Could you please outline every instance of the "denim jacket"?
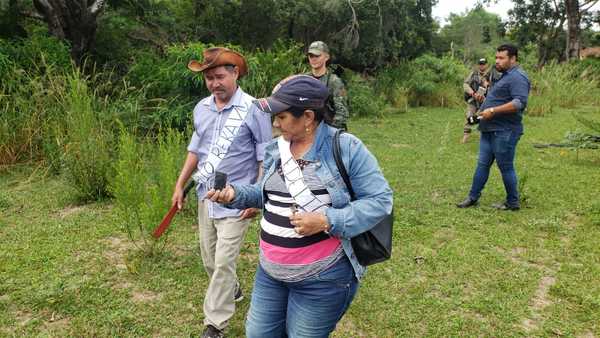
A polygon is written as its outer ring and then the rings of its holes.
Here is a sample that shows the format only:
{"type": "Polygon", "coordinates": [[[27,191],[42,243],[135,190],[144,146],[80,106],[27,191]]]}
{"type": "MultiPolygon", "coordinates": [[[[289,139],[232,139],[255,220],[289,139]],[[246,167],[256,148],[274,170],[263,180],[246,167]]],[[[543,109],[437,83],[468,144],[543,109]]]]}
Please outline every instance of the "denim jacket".
{"type": "MultiPolygon", "coordinates": [[[[333,153],[332,142],[336,129],[321,122],[316,131],[315,140],[309,152],[302,157],[306,160],[316,161],[317,167],[316,173],[321,179],[331,198],[332,207],[326,209],[326,215],[331,226],[329,234],[340,239],[345,253],[352,265],[358,280],[365,274],[365,267],[359,264],[350,242],[351,238],[370,229],[392,211],[393,199],[393,193],[382,173],[375,158],[358,138],[348,133],[341,134],[340,141],[342,159],[347,171],[357,200],[351,202],[348,190],[337,168],[333,153]]],[[[280,161],[280,157],[276,138],[267,145],[263,164],[264,174],[261,181],[253,185],[241,185],[231,184],[235,191],[235,199],[227,206],[232,208],[241,209],[252,207],[263,208],[265,199],[264,186],[266,179],[272,175],[280,161]]]]}

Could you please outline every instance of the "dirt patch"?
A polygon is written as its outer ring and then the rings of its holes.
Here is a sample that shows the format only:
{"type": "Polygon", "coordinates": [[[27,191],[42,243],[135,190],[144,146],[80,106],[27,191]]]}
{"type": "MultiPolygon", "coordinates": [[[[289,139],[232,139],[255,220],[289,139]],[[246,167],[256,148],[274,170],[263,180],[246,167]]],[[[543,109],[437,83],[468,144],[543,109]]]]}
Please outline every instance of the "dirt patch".
{"type": "Polygon", "coordinates": [[[16,311],[15,314],[15,319],[19,326],[24,326],[30,321],[33,319],[33,315],[31,313],[27,312],[20,311],[16,311]]]}
{"type": "Polygon", "coordinates": [[[67,206],[67,207],[63,209],[58,212],[58,216],[60,219],[64,219],[70,216],[75,215],[86,209],[86,206],[67,206]]]}
{"type": "Polygon", "coordinates": [[[355,324],[349,316],[344,316],[338,323],[334,332],[333,333],[332,337],[361,337],[359,338],[369,337],[368,335],[358,329],[355,324]]]}
{"type": "Polygon", "coordinates": [[[139,303],[144,303],[156,301],[161,299],[162,298],[162,294],[158,294],[154,292],[146,290],[142,291],[133,291],[132,294],[132,298],[134,302],[139,303]]]}
{"type": "Polygon", "coordinates": [[[597,336],[593,335],[595,334],[590,331],[588,331],[582,334],[577,336],[577,338],[596,338],[597,336]]]}
{"type": "Polygon", "coordinates": [[[532,300],[529,307],[532,314],[531,318],[527,318],[522,321],[522,326],[526,332],[530,332],[534,331],[538,329],[542,320],[541,315],[542,311],[548,306],[552,304],[552,301],[548,298],[548,294],[550,287],[556,283],[556,278],[552,276],[543,276],[539,283],[538,287],[532,300]]]}
{"type": "Polygon", "coordinates": [[[118,237],[109,237],[102,240],[102,242],[106,244],[107,247],[103,253],[103,256],[113,265],[118,269],[123,271],[127,270],[127,266],[125,261],[125,257],[127,252],[133,245],[132,243],[125,239],[118,237]]]}

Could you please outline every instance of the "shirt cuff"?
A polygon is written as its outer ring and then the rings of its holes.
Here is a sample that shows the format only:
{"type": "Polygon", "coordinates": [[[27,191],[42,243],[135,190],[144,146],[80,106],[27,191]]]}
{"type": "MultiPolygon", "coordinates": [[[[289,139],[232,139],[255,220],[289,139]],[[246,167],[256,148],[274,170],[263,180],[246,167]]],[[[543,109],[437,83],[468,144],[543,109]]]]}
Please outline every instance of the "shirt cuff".
{"type": "Polygon", "coordinates": [[[330,228],[328,232],[331,236],[342,238],[344,230],[344,223],[345,225],[343,211],[342,209],[337,209],[330,207],[325,212],[327,218],[330,225],[330,228]]]}
{"type": "Polygon", "coordinates": [[[524,105],[523,104],[518,98],[516,98],[511,101],[516,109],[518,111],[522,110],[524,105]]]}

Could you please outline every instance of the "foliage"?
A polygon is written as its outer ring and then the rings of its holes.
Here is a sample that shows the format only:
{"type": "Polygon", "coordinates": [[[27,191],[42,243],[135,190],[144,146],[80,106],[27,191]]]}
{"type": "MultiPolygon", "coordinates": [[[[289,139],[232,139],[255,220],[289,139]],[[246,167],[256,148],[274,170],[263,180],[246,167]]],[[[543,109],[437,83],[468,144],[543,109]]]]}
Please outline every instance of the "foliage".
{"type": "Polygon", "coordinates": [[[377,74],[376,89],[385,95],[388,100],[394,101],[398,90],[403,91],[408,94],[408,100],[411,106],[459,106],[462,102],[462,82],[468,71],[464,65],[450,57],[444,57],[438,58],[431,55],[424,55],[412,61],[406,61],[394,66],[387,67],[377,74]]]}
{"type": "Polygon", "coordinates": [[[600,104],[599,85],[598,81],[595,77],[586,75],[581,69],[578,62],[563,64],[558,64],[554,62],[548,64],[538,71],[534,71],[529,74],[532,86],[530,97],[532,98],[528,106],[528,112],[535,116],[542,116],[548,113],[552,113],[555,108],[573,108],[581,104],[593,106],[600,104]]]}
{"type": "Polygon", "coordinates": [[[108,181],[112,174],[112,157],[113,137],[109,126],[98,116],[94,93],[88,87],[86,80],[82,78],[80,73],[75,71],[67,77],[67,90],[62,102],[64,108],[66,121],[66,144],[64,150],[64,171],[70,182],[77,190],[83,200],[95,200],[108,196],[108,181]]]}
{"type": "Polygon", "coordinates": [[[505,34],[505,28],[499,16],[488,12],[484,9],[483,5],[479,4],[472,9],[463,14],[450,14],[448,19],[449,23],[441,29],[436,42],[436,52],[440,54],[443,53],[449,53],[453,56],[462,59],[464,63],[471,64],[475,64],[476,60],[494,53],[495,49],[501,42],[505,34]]]}
{"type": "Polygon", "coordinates": [[[372,84],[372,80],[362,78],[357,74],[347,70],[344,75],[347,85],[348,98],[351,114],[362,117],[368,116],[380,118],[384,116],[387,110],[386,102],[383,97],[374,90],[372,84]]]}
{"type": "Polygon", "coordinates": [[[184,135],[172,129],[160,132],[156,140],[156,145],[149,138],[140,143],[134,135],[122,128],[119,139],[118,158],[114,167],[115,174],[110,184],[110,190],[114,197],[122,227],[132,242],[146,255],[153,255],[162,251],[166,242],[166,235],[157,240],[153,239],[150,235],[152,230],[157,226],[170,206],[173,185],[176,180],[185,150],[184,135]]]}

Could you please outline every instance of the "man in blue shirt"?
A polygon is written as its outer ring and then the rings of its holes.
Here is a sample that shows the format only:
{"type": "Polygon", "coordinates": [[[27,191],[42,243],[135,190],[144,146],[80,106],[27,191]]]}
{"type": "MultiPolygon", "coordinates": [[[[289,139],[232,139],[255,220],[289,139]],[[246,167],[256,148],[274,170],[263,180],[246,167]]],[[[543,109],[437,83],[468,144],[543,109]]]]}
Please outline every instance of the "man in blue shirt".
{"type": "Polygon", "coordinates": [[[192,60],[187,67],[194,72],[202,72],[205,83],[211,95],[198,103],[193,111],[194,132],[188,147],[188,154],[174,190],[172,202],[180,208],[183,202],[183,187],[195,170],[194,178],[197,184],[199,239],[202,259],[209,281],[203,305],[205,329],[202,338],[219,338],[224,336],[223,332],[235,310],[235,301],[241,300],[242,296],[236,273],[236,262],[251,218],[257,213],[257,209],[238,210],[225,208],[204,198],[207,191],[213,188],[216,170],[227,174],[227,183],[254,184],[260,175],[266,145],[272,138],[270,116],[258,109],[252,102],[254,98],[243,91],[237,84],[237,80],[246,74],[248,70],[246,62],[242,55],[226,48],[214,47],[203,51],[203,62],[192,60]]]}
{"type": "Polygon", "coordinates": [[[499,46],[496,53],[496,69],[502,73],[501,78],[493,85],[481,107],[478,116],[480,122],[479,129],[481,133],[479,155],[477,166],[469,195],[466,199],[456,206],[460,208],[465,208],[477,205],[483,189],[488,179],[490,168],[495,159],[501,173],[507,196],[505,202],[493,205],[496,209],[505,210],[520,210],[520,204],[516,172],[514,166],[514,160],[517,144],[523,132],[523,112],[527,104],[530,87],[530,82],[527,75],[518,64],[518,50],[515,46],[507,44],[499,46]]]}

